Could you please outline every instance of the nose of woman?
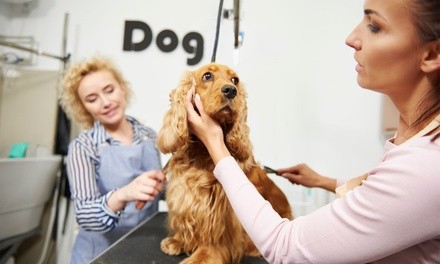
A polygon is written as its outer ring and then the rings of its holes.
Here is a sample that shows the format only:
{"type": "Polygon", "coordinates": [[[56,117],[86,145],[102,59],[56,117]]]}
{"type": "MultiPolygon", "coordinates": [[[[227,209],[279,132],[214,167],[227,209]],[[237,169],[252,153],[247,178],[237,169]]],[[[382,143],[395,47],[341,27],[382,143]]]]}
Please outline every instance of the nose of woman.
{"type": "Polygon", "coordinates": [[[350,33],[345,42],[346,44],[347,45],[351,47],[357,51],[362,49],[362,43],[359,37],[359,35],[357,31],[359,26],[358,26],[350,33]]]}
{"type": "Polygon", "coordinates": [[[101,106],[104,108],[108,108],[111,104],[111,100],[110,95],[104,94],[103,94],[100,96],[101,100],[101,106]]]}

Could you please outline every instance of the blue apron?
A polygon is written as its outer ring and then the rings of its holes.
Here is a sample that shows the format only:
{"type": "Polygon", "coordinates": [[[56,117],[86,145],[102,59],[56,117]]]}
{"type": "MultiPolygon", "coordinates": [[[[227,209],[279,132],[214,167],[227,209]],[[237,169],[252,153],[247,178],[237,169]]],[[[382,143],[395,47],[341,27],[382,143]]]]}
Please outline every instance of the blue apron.
{"type": "MultiPolygon", "coordinates": [[[[161,169],[160,157],[156,149],[153,140],[149,139],[140,144],[120,146],[112,146],[107,143],[101,145],[98,149],[100,157],[99,174],[97,178],[97,184],[101,194],[105,194],[114,189],[119,188],[129,183],[143,172],[155,169],[161,169]]],[[[129,202],[121,214],[118,223],[114,229],[106,233],[87,231],[80,229],[76,239],[72,254],[72,264],[88,263],[94,258],[101,253],[117,240],[148,217],[158,210],[160,195],[154,201],[146,203],[142,210],[135,209],[135,202],[129,202]]]]}

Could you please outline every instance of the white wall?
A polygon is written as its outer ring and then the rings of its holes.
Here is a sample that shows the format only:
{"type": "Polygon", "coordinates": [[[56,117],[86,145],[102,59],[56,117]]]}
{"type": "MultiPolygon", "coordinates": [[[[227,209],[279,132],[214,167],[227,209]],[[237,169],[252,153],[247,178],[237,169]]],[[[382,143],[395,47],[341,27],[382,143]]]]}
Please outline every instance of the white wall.
{"type": "MultiPolygon", "coordinates": [[[[256,157],[262,164],[276,168],[306,162],[322,174],[341,178],[357,176],[370,168],[379,160],[382,150],[382,144],[380,132],[381,116],[381,100],[379,95],[358,87],[354,67],[353,50],[344,44],[345,38],[362,18],[362,1],[344,0],[335,1],[321,0],[308,1],[294,0],[265,1],[261,0],[242,0],[241,30],[245,32],[244,43],[238,51],[238,60],[234,58],[232,21],[222,20],[217,62],[228,64],[238,71],[248,90],[249,123],[256,157]]],[[[167,54],[160,52],[154,43],[147,49],[141,52],[122,52],[124,20],[139,20],[148,24],[155,34],[164,29],[172,29],[182,39],[187,32],[196,31],[203,35],[205,42],[205,52],[202,63],[207,63],[211,59],[219,1],[186,0],[163,0],[159,1],[143,0],[120,1],[98,0],[33,0],[26,9],[22,5],[0,4],[0,35],[12,35],[33,36],[37,41],[39,49],[61,55],[64,17],[68,13],[68,28],[67,51],[72,54],[72,61],[100,52],[114,57],[133,86],[136,97],[128,112],[159,131],[163,115],[168,107],[168,93],[177,83],[183,72],[190,68],[186,63],[187,54],[180,45],[175,51],[167,54]]],[[[304,201],[309,192],[293,186],[282,179],[275,179],[289,195],[293,204],[304,201]]],[[[60,63],[52,58],[39,57],[33,68],[60,69],[60,63]]],[[[232,0],[226,0],[223,8],[232,8],[232,0]]],[[[301,214],[309,211],[297,211],[301,214]]]]}
{"type": "MultiPolygon", "coordinates": [[[[57,103],[57,85],[60,73],[57,71],[45,71],[39,70],[21,69],[22,77],[14,79],[5,78],[5,82],[0,82],[0,144],[8,148],[11,143],[26,142],[32,145],[42,147],[52,152],[55,142],[57,103]]],[[[30,151],[25,154],[28,155],[30,151]]]]}

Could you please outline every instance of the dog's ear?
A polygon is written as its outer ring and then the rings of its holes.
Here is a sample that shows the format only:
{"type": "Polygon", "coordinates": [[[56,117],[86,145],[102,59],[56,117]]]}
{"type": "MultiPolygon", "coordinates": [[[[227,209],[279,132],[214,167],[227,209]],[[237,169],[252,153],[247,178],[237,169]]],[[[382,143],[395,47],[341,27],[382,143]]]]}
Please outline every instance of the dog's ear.
{"type": "Polygon", "coordinates": [[[190,135],[187,122],[186,101],[186,96],[192,85],[194,73],[189,71],[181,79],[178,87],[171,91],[170,96],[170,109],[165,114],[162,126],[158,133],[157,140],[157,148],[163,153],[171,153],[176,151],[190,140],[190,135]]]}
{"type": "Polygon", "coordinates": [[[247,95],[244,91],[244,95],[240,102],[242,106],[242,111],[239,112],[239,115],[230,132],[226,136],[225,141],[227,146],[230,151],[232,156],[234,156],[237,160],[242,161],[246,160],[252,156],[252,146],[249,138],[249,134],[250,130],[247,124],[247,106],[246,99],[247,95]]]}

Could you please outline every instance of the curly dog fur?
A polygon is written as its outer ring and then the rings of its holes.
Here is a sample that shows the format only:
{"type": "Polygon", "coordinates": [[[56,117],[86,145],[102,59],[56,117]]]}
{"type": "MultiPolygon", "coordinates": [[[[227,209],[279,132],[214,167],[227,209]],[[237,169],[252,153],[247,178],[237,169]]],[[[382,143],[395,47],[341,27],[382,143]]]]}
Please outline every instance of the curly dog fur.
{"type": "Polygon", "coordinates": [[[171,255],[186,254],[190,256],[181,263],[240,263],[243,256],[259,256],[260,254],[241,226],[220,184],[213,175],[214,165],[205,147],[188,129],[185,102],[187,93],[193,84],[203,103],[205,112],[218,122],[223,128],[226,144],[231,154],[237,161],[241,168],[265,199],[269,201],[277,212],[283,217],[292,219],[292,212],[286,197],[280,189],[274,184],[254,158],[251,143],[249,139],[249,128],[247,124],[247,94],[236,73],[225,65],[211,63],[193,71],[187,72],[182,78],[178,87],[170,93],[171,106],[165,115],[163,125],[158,133],[157,143],[160,151],[164,153],[172,153],[168,166],[168,171],[171,175],[166,192],[166,200],[169,212],[168,219],[169,236],[161,241],[161,250],[165,253],[171,255]]]}

